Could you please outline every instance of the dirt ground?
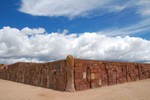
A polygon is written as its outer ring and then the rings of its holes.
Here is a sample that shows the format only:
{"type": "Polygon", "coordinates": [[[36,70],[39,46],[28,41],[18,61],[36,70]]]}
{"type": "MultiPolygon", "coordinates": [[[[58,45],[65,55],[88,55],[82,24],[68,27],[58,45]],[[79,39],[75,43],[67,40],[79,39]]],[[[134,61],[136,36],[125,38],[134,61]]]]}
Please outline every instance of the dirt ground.
{"type": "Polygon", "coordinates": [[[28,85],[23,84],[9,81],[3,80],[0,79],[0,100],[150,100],[150,79],[139,81],[127,83],[116,85],[104,87],[93,89],[82,91],[70,93],[71,92],[62,92],[44,88],[28,85]]]}

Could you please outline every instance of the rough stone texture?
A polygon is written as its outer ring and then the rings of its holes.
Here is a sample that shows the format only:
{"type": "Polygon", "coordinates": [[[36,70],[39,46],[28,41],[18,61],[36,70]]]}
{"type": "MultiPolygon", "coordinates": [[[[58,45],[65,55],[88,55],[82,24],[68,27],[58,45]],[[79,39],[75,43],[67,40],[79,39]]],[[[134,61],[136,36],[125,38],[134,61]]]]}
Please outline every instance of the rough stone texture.
{"type": "Polygon", "coordinates": [[[58,90],[64,91],[66,87],[66,73],[65,64],[65,60],[61,60],[61,61],[52,62],[43,64],[41,63],[21,63],[23,62],[12,64],[13,65],[8,65],[8,67],[7,69],[1,70],[0,74],[0,78],[23,83],[27,84],[31,84],[32,85],[44,87],[53,89],[58,90]]]}
{"type": "Polygon", "coordinates": [[[62,60],[53,62],[45,63],[25,63],[21,62],[10,65],[8,65],[0,64],[0,78],[23,83],[38,86],[64,91],[77,91],[84,90],[92,88],[100,87],[110,85],[119,84],[121,83],[135,81],[150,78],[150,64],[133,63],[123,62],[113,62],[107,61],[89,60],[75,59],[70,55],[68,56],[67,56],[66,60],[62,60]]]}
{"type": "Polygon", "coordinates": [[[0,64],[0,70],[2,70],[4,65],[5,64],[0,64]]]}
{"type": "Polygon", "coordinates": [[[113,62],[105,61],[87,60],[75,59],[75,66],[74,70],[75,76],[75,87],[77,91],[81,90],[85,90],[90,88],[94,88],[104,86],[117,84],[127,82],[150,78],[150,64],[131,63],[123,62],[113,62]],[[86,74],[87,77],[85,77],[85,72],[86,74]]]}
{"type": "Polygon", "coordinates": [[[0,71],[6,69],[7,67],[7,65],[5,64],[0,64],[0,71]]]}
{"type": "Polygon", "coordinates": [[[74,84],[74,60],[73,56],[69,55],[68,55],[66,59],[66,66],[67,78],[67,82],[66,91],[73,92],[75,91],[74,84]]]}

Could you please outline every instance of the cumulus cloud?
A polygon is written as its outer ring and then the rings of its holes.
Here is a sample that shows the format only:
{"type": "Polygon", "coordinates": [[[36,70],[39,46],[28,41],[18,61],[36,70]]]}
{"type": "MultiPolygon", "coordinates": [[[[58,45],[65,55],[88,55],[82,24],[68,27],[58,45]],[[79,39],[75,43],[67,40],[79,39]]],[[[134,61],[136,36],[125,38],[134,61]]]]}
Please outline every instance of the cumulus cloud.
{"type": "Polygon", "coordinates": [[[113,1],[115,0],[62,0],[64,1],[60,0],[21,0],[21,8],[19,10],[22,12],[33,15],[38,16],[51,16],[49,17],[58,16],[65,16],[71,18],[79,16],[84,16],[91,15],[89,14],[93,11],[99,11],[99,13],[104,13],[120,11],[120,10],[124,9],[124,6],[122,4],[118,5],[118,2],[113,1]],[[102,12],[103,11],[105,12],[102,12]]]}
{"type": "Polygon", "coordinates": [[[26,27],[22,29],[21,32],[22,33],[28,35],[30,35],[41,34],[45,32],[45,29],[41,28],[37,28],[31,29],[28,27],[26,27]]]}
{"type": "Polygon", "coordinates": [[[0,31],[0,63],[12,63],[20,61],[25,61],[42,62],[46,62],[55,60],[64,59],[68,54],[72,54],[73,56],[77,58],[90,59],[107,60],[128,61],[150,62],[150,42],[149,40],[145,40],[141,38],[129,37],[130,36],[120,37],[110,37],[96,33],[84,33],[79,35],[75,34],[69,34],[69,35],[62,33],[52,33],[50,34],[40,30],[44,30],[43,28],[39,28],[34,31],[34,29],[26,28],[20,30],[16,28],[7,27],[3,27],[0,31]],[[29,30],[30,37],[29,38],[28,33],[25,34],[23,30],[27,30],[25,29],[29,30]],[[39,33],[41,34],[36,34],[39,33]]]}

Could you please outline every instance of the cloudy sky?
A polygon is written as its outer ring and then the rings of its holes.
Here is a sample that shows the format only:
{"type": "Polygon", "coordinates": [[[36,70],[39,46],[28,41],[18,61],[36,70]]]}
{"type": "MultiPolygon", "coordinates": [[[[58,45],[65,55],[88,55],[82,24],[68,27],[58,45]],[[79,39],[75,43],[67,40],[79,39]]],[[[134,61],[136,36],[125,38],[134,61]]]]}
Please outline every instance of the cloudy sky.
{"type": "Polygon", "coordinates": [[[89,59],[108,60],[118,61],[141,62],[150,62],[150,0],[1,0],[0,7],[0,63],[13,63],[21,61],[32,62],[45,62],[63,59],[69,54],[71,54],[77,58],[89,59]]]}

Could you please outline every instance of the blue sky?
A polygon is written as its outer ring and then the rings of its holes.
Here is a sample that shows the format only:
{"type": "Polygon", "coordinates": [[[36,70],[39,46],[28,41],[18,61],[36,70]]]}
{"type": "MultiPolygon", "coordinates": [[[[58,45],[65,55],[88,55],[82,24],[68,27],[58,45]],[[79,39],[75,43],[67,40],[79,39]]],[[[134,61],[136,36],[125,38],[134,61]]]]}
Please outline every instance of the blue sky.
{"type": "MultiPolygon", "coordinates": [[[[47,32],[55,32],[62,31],[65,29],[67,29],[70,33],[74,33],[93,32],[97,32],[109,29],[118,29],[134,25],[143,20],[145,19],[147,19],[142,17],[139,12],[138,14],[137,12],[138,7],[134,6],[127,7],[120,11],[114,11],[102,14],[100,13],[106,12],[108,11],[103,10],[97,11],[93,10],[92,15],[81,17],[83,16],[76,16],[76,17],[71,19],[67,17],[62,15],[58,16],[55,16],[51,17],[43,15],[44,16],[32,16],[34,15],[24,13],[19,11],[22,2],[19,0],[2,0],[0,6],[1,11],[1,15],[0,22],[1,22],[0,27],[2,28],[5,26],[9,26],[21,29],[25,27],[35,28],[40,27],[45,28],[47,32]]],[[[149,30],[144,30],[142,31],[143,35],[139,34],[135,34],[134,31],[131,36],[138,36],[146,39],[150,39],[149,32],[149,30]]],[[[123,4],[127,3],[128,0],[126,2],[123,0],[117,0],[120,2],[116,3],[120,6],[123,6],[123,4]]],[[[149,0],[144,0],[147,1],[149,0]]]]}
{"type": "MultiPolygon", "coordinates": [[[[36,34],[42,33],[43,36],[50,35],[53,33],[55,33],[59,35],[64,34],[66,38],[68,36],[77,35],[75,39],[79,39],[81,34],[81,36],[87,33],[93,36],[93,34],[99,35],[103,35],[110,38],[112,37],[115,38],[118,36],[123,39],[127,38],[128,36],[131,38],[141,39],[149,42],[150,38],[150,1],[148,0],[91,0],[79,0],[73,1],[63,0],[65,1],[57,0],[1,0],[0,7],[0,28],[3,34],[14,32],[14,29],[20,31],[20,34],[23,34],[21,30],[29,32],[25,34],[32,37],[31,33],[36,34]],[[4,30],[8,30],[10,31],[5,33],[4,30]]],[[[37,57],[39,59],[36,59],[36,55],[32,57],[27,58],[25,54],[22,54],[19,59],[28,59],[29,61],[33,59],[43,61],[42,57],[40,56],[37,57]]],[[[96,57],[86,56],[89,54],[86,54],[80,58],[98,58],[96,57]]],[[[65,54],[59,54],[63,56],[59,58],[54,56],[54,60],[63,58],[67,53],[65,54]]],[[[114,57],[103,57],[102,59],[106,60],[114,57]]],[[[2,57],[1,63],[2,62],[8,57],[2,57]]],[[[126,60],[128,59],[117,58],[116,60],[126,60]]],[[[143,60],[144,61],[149,60],[149,56],[143,60]]],[[[78,57],[77,54],[70,52],[71,53],[78,57]]],[[[12,55],[7,56],[13,59],[12,55]]],[[[8,44],[2,40],[1,42],[8,44]]],[[[11,49],[7,44],[9,50],[11,49]]],[[[50,52],[46,54],[51,54],[50,52]]],[[[134,61],[139,61],[138,59],[134,61]]],[[[45,58],[44,61],[47,61],[45,58]]],[[[89,43],[84,46],[89,44],[89,43]]],[[[111,46],[110,47],[111,50],[111,46]]]]}

